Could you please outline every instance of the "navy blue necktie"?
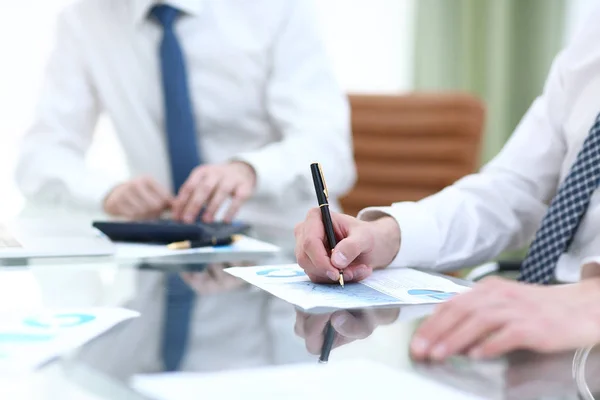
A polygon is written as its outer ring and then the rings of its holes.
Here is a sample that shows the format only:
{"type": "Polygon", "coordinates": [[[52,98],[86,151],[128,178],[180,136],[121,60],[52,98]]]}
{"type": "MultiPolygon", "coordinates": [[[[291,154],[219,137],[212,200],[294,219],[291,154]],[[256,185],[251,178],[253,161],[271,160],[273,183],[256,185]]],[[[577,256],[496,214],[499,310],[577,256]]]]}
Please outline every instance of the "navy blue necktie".
{"type": "Polygon", "coordinates": [[[569,173],[553,199],[531,246],[529,252],[522,265],[519,280],[527,283],[546,284],[550,283],[554,276],[557,263],[560,257],[569,247],[586,212],[592,196],[600,182],[600,114],[591,129],[569,173]]]}
{"type": "MultiPolygon", "coordinates": [[[[152,8],[151,15],[163,26],[163,37],[160,46],[160,59],[165,116],[165,123],[168,152],[170,160],[173,188],[176,194],[194,168],[200,164],[200,159],[196,137],[196,130],[183,54],[174,29],[174,24],[180,14],[179,10],[167,5],[159,5],[152,8]]],[[[189,331],[191,315],[194,302],[194,292],[182,279],[178,273],[168,273],[166,287],[166,301],[163,337],[161,352],[165,370],[174,371],[178,369],[185,352],[189,331]]]]}

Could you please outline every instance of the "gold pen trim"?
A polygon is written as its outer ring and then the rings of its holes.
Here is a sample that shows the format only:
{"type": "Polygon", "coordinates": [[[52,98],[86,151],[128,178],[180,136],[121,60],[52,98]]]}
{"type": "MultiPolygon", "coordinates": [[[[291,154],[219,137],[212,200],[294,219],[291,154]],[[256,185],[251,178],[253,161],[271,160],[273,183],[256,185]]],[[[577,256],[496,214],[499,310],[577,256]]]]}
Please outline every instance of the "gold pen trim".
{"type": "Polygon", "coordinates": [[[178,250],[189,249],[191,245],[191,242],[189,241],[183,241],[179,242],[175,242],[167,245],[167,248],[171,250],[178,250]]]}
{"type": "Polygon", "coordinates": [[[321,176],[322,181],[324,189],[323,192],[327,199],[328,197],[328,190],[326,182],[324,176],[322,168],[320,163],[317,163],[318,169],[321,176]]]}
{"type": "Polygon", "coordinates": [[[324,203],[324,204],[319,205],[319,207],[329,206],[329,204],[328,203],[324,203]]]}

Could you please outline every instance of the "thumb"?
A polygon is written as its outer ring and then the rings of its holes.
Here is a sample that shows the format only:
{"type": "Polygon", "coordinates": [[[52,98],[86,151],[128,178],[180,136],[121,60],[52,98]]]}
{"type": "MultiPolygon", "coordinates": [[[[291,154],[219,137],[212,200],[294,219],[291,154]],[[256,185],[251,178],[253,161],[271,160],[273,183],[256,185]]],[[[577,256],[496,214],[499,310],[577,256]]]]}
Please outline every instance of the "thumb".
{"type": "Polygon", "coordinates": [[[346,267],[350,264],[363,253],[368,250],[368,244],[369,242],[368,231],[360,229],[350,233],[350,235],[339,242],[333,250],[331,259],[334,266],[341,269],[346,267]]]}

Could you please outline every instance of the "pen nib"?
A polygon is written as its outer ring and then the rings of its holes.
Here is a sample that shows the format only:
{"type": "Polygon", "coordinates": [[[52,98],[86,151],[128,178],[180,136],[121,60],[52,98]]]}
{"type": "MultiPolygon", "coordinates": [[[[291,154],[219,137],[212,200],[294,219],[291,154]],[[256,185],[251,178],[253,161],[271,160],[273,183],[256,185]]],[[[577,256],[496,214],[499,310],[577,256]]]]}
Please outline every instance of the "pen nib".
{"type": "Polygon", "coordinates": [[[343,286],[344,288],[344,280],[343,273],[340,272],[339,277],[339,282],[342,288],[343,286]]]}

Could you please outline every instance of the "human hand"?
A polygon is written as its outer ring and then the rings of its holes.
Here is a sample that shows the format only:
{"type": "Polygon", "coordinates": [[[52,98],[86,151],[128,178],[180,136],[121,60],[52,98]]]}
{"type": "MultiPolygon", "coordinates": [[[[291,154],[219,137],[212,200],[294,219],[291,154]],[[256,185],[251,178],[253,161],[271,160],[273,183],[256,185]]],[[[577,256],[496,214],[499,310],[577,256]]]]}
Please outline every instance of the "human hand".
{"type": "Polygon", "coordinates": [[[370,222],[362,221],[350,216],[337,213],[331,213],[334,229],[336,236],[340,240],[330,256],[327,246],[327,242],[320,209],[316,208],[310,210],[304,222],[297,225],[295,229],[296,243],[295,252],[298,264],[303,268],[313,282],[329,282],[339,280],[339,271],[343,269],[344,281],[359,281],[368,277],[374,268],[387,266],[394,258],[398,251],[400,244],[400,230],[395,220],[389,216],[370,222]]]}
{"type": "Polygon", "coordinates": [[[330,321],[337,334],[333,346],[335,348],[348,344],[354,341],[364,339],[371,335],[378,326],[390,324],[397,320],[400,312],[399,308],[392,309],[370,309],[358,311],[348,311],[342,310],[327,314],[310,314],[297,310],[295,329],[296,334],[305,340],[307,350],[312,354],[320,354],[324,339],[324,331],[327,324],[330,321]]]}
{"type": "Polygon", "coordinates": [[[523,284],[494,277],[485,280],[478,284],[469,292],[459,295],[436,307],[432,316],[422,324],[415,334],[411,344],[411,353],[416,360],[430,359],[440,361],[457,354],[466,354],[473,358],[490,358],[499,356],[514,350],[529,350],[544,353],[555,352],[600,343],[600,279],[594,279],[576,284],[546,287],[523,284]]]}
{"type": "Polygon", "coordinates": [[[203,296],[232,291],[244,286],[246,282],[224,271],[230,265],[218,264],[208,264],[202,271],[194,272],[183,272],[181,275],[184,281],[197,293],[203,296]]]}
{"type": "Polygon", "coordinates": [[[117,186],[106,196],[103,205],[104,210],[109,214],[115,216],[124,217],[130,219],[141,219],[158,218],[165,210],[169,209],[173,200],[172,195],[151,177],[138,177],[117,186]]]}
{"type": "Polygon", "coordinates": [[[173,204],[173,218],[189,223],[195,221],[203,208],[205,207],[202,218],[205,222],[213,222],[216,212],[229,196],[232,200],[224,218],[225,222],[230,222],[237,213],[244,202],[248,200],[253,193],[256,182],[256,178],[254,170],[251,166],[243,162],[232,162],[227,164],[211,165],[202,165],[195,168],[181,188],[173,204]]]}

